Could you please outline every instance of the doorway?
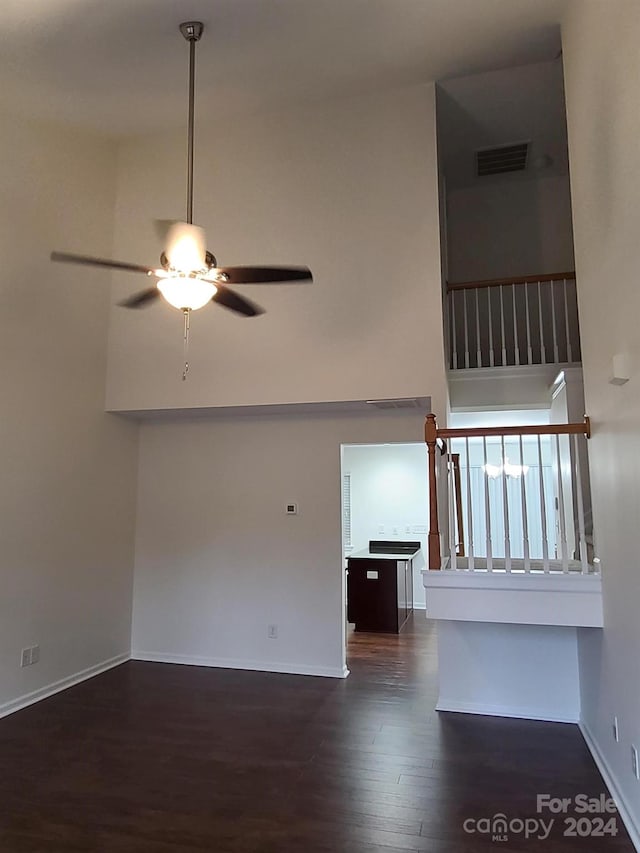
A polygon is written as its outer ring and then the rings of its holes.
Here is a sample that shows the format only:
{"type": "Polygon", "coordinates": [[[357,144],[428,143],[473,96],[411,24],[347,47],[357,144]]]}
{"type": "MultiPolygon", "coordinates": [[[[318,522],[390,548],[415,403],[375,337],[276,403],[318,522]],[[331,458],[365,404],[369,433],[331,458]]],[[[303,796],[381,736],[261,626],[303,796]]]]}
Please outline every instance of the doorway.
{"type": "Polygon", "coordinates": [[[342,526],[342,550],[345,579],[343,598],[347,641],[354,628],[347,621],[347,558],[367,549],[371,541],[401,542],[409,540],[420,542],[420,550],[413,560],[413,606],[418,619],[425,608],[425,595],[421,572],[426,566],[429,503],[427,457],[424,443],[387,443],[383,444],[350,444],[341,446],[342,526]]]}

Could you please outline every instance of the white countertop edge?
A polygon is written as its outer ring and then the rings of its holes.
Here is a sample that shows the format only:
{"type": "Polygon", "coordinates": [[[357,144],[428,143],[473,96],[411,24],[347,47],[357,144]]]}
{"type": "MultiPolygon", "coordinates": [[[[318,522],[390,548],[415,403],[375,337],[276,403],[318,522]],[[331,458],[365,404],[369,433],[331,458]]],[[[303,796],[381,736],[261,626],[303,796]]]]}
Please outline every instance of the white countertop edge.
{"type": "Polygon", "coordinates": [[[348,560],[355,559],[378,560],[376,559],[399,561],[407,561],[414,560],[420,553],[421,548],[412,553],[371,552],[367,550],[364,550],[349,554],[346,558],[348,560]]]}

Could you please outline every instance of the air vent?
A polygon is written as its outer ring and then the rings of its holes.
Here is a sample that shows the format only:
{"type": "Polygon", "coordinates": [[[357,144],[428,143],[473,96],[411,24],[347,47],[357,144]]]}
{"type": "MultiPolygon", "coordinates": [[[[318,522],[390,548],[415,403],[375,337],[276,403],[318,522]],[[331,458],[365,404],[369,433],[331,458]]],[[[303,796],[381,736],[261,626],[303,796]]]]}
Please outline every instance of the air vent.
{"type": "Polygon", "coordinates": [[[367,400],[367,404],[383,410],[396,409],[424,409],[424,398],[403,398],[401,399],[367,400]]]}
{"type": "Polygon", "coordinates": [[[527,164],[529,142],[523,142],[476,151],[477,176],[480,177],[524,170],[527,164]]]}

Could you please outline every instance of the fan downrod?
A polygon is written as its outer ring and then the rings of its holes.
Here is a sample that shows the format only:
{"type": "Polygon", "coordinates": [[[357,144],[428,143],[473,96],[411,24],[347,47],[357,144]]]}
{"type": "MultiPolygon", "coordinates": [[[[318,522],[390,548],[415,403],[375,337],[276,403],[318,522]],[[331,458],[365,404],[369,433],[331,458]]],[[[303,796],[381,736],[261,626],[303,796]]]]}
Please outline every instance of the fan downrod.
{"type": "Polygon", "coordinates": [[[193,197],[194,169],[194,133],[195,111],[195,61],[196,45],[202,35],[204,27],[203,22],[193,21],[179,24],[180,31],[189,44],[189,75],[188,116],[188,150],[187,173],[187,205],[186,220],[188,224],[193,224],[193,197]]]}
{"type": "Polygon", "coordinates": [[[198,21],[180,23],[179,27],[180,31],[187,41],[199,41],[202,35],[204,28],[203,23],[198,21]]]}

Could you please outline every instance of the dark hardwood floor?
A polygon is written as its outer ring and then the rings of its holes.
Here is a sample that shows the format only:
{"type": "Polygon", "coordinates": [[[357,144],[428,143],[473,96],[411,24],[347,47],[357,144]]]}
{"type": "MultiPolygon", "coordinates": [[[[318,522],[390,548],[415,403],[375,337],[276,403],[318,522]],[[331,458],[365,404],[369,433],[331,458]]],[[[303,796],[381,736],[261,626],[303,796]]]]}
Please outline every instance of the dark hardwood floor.
{"type": "Polygon", "coordinates": [[[517,822],[507,841],[492,841],[490,835],[464,832],[463,822],[505,814],[509,821],[536,817],[536,794],[545,792],[558,797],[597,796],[606,790],[576,726],[435,713],[436,665],[434,629],[418,614],[400,636],[353,634],[349,644],[350,677],[346,681],[138,662],[130,662],[0,721],[0,853],[98,851],[109,853],[172,853],[190,851],[283,853],[431,851],[461,853],[480,851],[634,851],[619,818],[617,837],[563,837],[563,815],[557,816],[548,840],[524,839],[517,822]]]}

